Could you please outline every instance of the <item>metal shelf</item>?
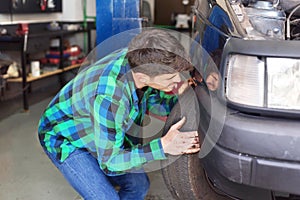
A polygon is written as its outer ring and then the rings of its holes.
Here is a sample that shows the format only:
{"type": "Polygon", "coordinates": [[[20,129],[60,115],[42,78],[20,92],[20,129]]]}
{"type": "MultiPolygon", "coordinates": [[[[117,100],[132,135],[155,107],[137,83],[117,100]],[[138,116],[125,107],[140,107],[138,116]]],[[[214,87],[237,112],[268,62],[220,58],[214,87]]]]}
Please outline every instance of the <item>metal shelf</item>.
{"type": "MultiPolygon", "coordinates": [[[[7,82],[22,83],[23,99],[23,107],[25,111],[29,110],[28,96],[30,83],[45,78],[55,75],[60,74],[73,69],[78,68],[82,65],[81,64],[71,65],[72,66],[63,67],[63,59],[60,59],[60,68],[50,72],[46,72],[37,77],[34,77],[29,74],[22,73],[22,77],[18,78],[12,78],[7,80],[7,82]]],[[[64,36],[67,36],[79,33],[87,33],[89,43],[88,47],[88,51],[90,51],[90,30],[89,28],[81,30],[67,30],[47,31],[39,27],[35,28],[36,27],[31,27],[28,35],[28,39],[33,38],[58,38],[60,45],[60,56],[63,57],[63,49],[62,45],[64,36]]],[[[11,50],[20,52],[21,62],[22,71],[25,72],[27,63],[26,58],[29,53],[26,48],[27,46],[27,39],[23,36],[9,35],[11,36],[0,36],[0,50],[11,50]]]]}
{"type": "MultiPolygon", "coordinates": [[[[43,73],[39,76],[35,77],[31,76],[31,74],[28,75],[26,79],[27,79],[27,82],[31,82],[41,79],[58,74],[74,69],[78,68],[82,65],[80,64],[75,64],[77,65],[73,65],[65,67],[62,69],[58,69],[51,71],[43,73]]],[[[20,78],[11,78],[7,79],[7,82],[12,82],[21,83],[23,81],[22,77],[18,77],[20,78]]]]}

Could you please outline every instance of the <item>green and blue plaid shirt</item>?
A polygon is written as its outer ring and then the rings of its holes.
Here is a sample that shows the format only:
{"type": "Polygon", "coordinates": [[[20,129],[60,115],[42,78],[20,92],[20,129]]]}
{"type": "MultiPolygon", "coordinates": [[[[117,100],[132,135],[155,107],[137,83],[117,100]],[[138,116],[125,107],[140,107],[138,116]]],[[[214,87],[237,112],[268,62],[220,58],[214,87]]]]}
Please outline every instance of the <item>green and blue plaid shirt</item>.
{"type": "Polygon", "coordinates": [[[166,158],[162,148],[160,139],[154,139],[150,143],[142,145],[135,141],[141,137],[140,126],[147,110],[155,114],[162,115],[168,115],[171,109],[177,100],[176,96],[167,95],[162,92],[149,87],[144,92],[141,98],[139,98],[132,77],[126,56],[127,48],[113,53],[97,62],[97,63],[83,70],[72,80],[57,94],[46,109],[40,120],[38,129],[40,142],[44,148],[62,162],[77,148],[85,148],[97,157],[101,169],[108,175],[118,175],[140,167],[147,162],[166,158]]]}

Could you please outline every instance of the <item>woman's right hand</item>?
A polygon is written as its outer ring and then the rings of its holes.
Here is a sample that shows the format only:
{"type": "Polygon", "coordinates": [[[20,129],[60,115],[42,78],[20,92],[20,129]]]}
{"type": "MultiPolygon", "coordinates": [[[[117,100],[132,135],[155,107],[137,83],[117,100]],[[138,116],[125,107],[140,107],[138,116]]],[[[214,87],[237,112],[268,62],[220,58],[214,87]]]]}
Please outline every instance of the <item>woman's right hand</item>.
{"type": "Polygon", "coordinates": [[[162,146],[165,153],[172,155],[178,155],[196,153],[200,151],[200,145],[199,141],[198,132],[196,131],[192,131],[182,132],[179,130],[184,124],[186,120],[185,116],[182,119],[173,125],[171,127],[165,136],[164,135],[161,139],[162,146]]]}

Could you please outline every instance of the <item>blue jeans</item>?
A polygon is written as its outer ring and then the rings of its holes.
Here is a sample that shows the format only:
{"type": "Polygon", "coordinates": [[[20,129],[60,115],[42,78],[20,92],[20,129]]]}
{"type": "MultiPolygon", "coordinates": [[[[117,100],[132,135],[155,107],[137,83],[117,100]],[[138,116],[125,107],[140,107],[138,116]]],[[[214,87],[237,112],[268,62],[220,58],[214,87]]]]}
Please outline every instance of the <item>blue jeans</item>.
{"type": "Polygon", "coordinates": [[[148,191],[150,183],[147,175],[145,172],[137,173],[128,173],[124,175],[114,176],[106,176],[100,168],[96,158],[87,151],[85,150],[77,149],[62,163],[58,162],[51,154],[45,151],[48,156],[54,164],[73,188],[86,200],[102,200],[106,199],[113,200],[143,200],[145,197],[148,191]],[[116,191],[114,186],[119,186],[120,188],[118,192],[116,191]]]}

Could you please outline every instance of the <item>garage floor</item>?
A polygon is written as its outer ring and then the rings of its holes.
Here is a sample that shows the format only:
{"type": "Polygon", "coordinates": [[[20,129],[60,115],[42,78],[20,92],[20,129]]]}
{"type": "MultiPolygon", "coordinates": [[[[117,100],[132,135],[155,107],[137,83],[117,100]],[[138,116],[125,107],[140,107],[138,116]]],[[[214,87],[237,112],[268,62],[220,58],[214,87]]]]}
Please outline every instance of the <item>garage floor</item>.
{"type": "MultiPolygon", "coordinates": [[[[30,107],[30,111],[26,113],[16,113],[0,121],[0,200],[73,200],[82,199],[78,195],[68,184],[46,156],[43,152],[39,144],[37,137],[37,123],[42,112],[51,99],[49,98],[30,107]]],[[[151,187],[146,200],[173,200],[163,182],[159,169],[148,174],[151,181],[151,187]]],[[[3,107],[0,111],[3,112],[3,107]]]]}

